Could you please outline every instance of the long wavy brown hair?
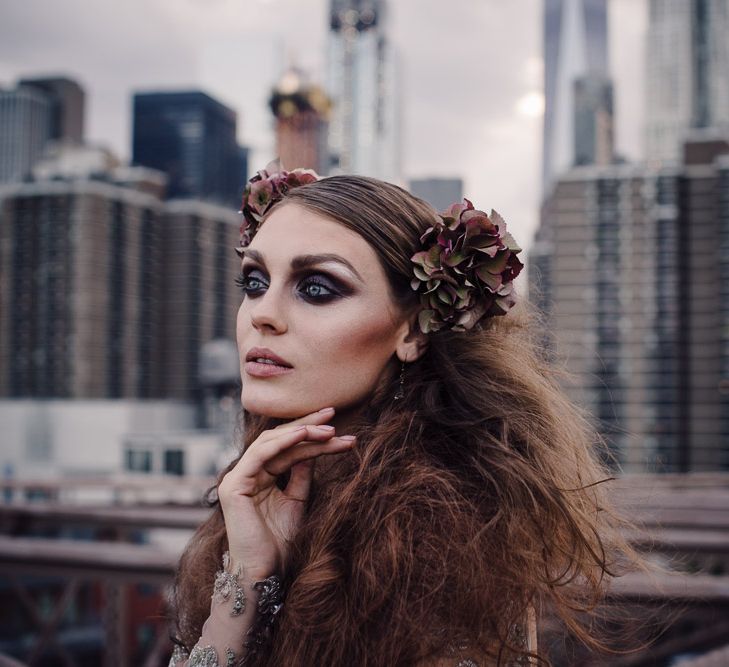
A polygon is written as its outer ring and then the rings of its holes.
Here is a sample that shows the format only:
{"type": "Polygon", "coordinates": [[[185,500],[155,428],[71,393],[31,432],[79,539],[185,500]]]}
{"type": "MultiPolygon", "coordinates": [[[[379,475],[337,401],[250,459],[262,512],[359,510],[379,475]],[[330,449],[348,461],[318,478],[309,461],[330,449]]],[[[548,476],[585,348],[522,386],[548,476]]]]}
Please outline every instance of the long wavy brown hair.
{"type": "MultiPolygon", "coordinates": [[[[614,571],[637,558],[621,536],[621,520],[610,510],[603,482],[610,475],[600,462],[603,444],[588,415],[566,397],[559,384],[565,373],[540,348],[542,318],[520,294],[520,305],[466,333],[444,331],[429,334],[427,352],[406,368],[403,399],[393,402],[400,366],[396,358],[352,430],[359,444],[316,475],[303,522],[292,542],[283,577],[285,601],[269,652],[254,663],[279,667],[410,665],[447,656],[454,645],[467,644],[469,657],[501,665],[526,652],[512,634],[531,606],[541,616],[548,613],[591,647],[597,644],[584,625],[584,612],[594,609],[614,571]]],[[[410,288],[411,256],[417,249],[420,235],[432,224],[436,211],[398,186],[367,177],[334,176],[291,190],[282,201],[300,205],[359,233],[376,252],[387,275],[394,300],[408,312],[417,310],[417,298],[410,288]]],[[[193,536],[180,561],[174,596],[176,639],[189,650],[196,643],[209,610],[213,579],[227,545],[222,511],[213,498],[214,512],[193,536]]],[[[278,422],[258,415],[244,414],[244,447],[278,422]]]]}

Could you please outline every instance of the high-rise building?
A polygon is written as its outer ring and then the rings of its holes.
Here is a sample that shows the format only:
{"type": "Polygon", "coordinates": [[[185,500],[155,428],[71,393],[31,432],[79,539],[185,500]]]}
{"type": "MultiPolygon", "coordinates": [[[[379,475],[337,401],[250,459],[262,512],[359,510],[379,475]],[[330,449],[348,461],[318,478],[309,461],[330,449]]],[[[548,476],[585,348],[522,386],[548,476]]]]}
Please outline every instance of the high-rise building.
{"type": "Polygon", "coordinates": [[[729,470],[729,253],[729,143],[718,141],[687,144],[685,165],[659,169],[626,165],[577,168],[559,180],[544,212],[539,258],[549,257],[545,281],[537,270],[533,279],[548,310],[553,349],[576,378],[566,389],[593,414],[599,429],[625,469],[637,471],[729,470]]]}
{"type": "Polygon", "coordinates": [[[557,178],[576,163],[575,128],[575,82],[588,74],[606,79],[608,75],[607,40],[607,13],[605,0],[544,0],[543,28],[545,113],[544,118],[542,178],[543,196],[547,196],[557,178]]]}
{"type": "Polygon", "coordinates": [[[440,212],[444,210],[453,203],[461,202],[463,197],[463,181],[459,178],[444,178],[435,177],[429,178],[411,179],[409,183],[409,189],[411,193],[423,199],[440,212]]]}
{"type": "Polygon", "coordinates": [[[44,77],[42,78],[29,78],[20,80],[19,85],[38,89],[47,95],[51,104],[51,118],[50,139],[67,143],[81,144],[84,139],[84,128],[85,94],[83,88],[75,81],[65,77],[44,77]]]}
{"type": "Polygon", "coordinates": [[[597,74],[589,73],[575,80],[573,93],[574,97],[574,164],[578,166],[585,165],[608,165],[614,160],[613,125],[613,92],[611,80],[597,74]]]}
{"type": "Polygon", "coordinates": [[[295,68],[289,68],[272,91],[269,104],[275,118],[277,155],[285,169],[304,168],[314,169],[318,174],[326,174],[329,167],[327,140],[328,116],[332,104],[322,88],[309,82],[303,72],[295,68]]]}
{"type": "Polygon", "coordinates": [[[50,141],[80,144],[83,140],[84,92],[78,83],[68,78],[57,77],[53,78],[22,79],[14,89],[0,89],[0,184],[18,181],[28,177],[34,164],[41,158],[50,141]]]}
{"type": "Polygon", "coordinates": [[[234,111],[202,92],[155,92],[135,94],[133,104],[133,164],[161,170],[169,176],[168,193],[169,198],[192,198],[214,202],[237,209],[246,179],[236,136],[237,115],[234,111]]]}
{"type": "MultiPolygon", "coordinates": [[[[195,200],[177,200],[166,203],[163,213],[165,236],[165,249],[158,272],[164,277],[162,285],[164,322],[162,336],[165,347],[164,360],[165,396],[169,398],[192,399],[202,399],[201,363],[204,346],[211,341],[235,341],[235,322],[241,294],[234,281],[240,270],[240,259],[233,249],[239,245],[240,216],[226,208],[195,200]]],[[[239,377],[240,370],[237,365],[232,374],[239,377]]]]}
{"type": "Polygon", "coordinates": [[[189,400],[201,397],[199,357],[204,343],[216,339],[234,339],[235,319],[239,298],[234,282],[240,261],[232,249],[238,244],[240,218],[232,209],[193,200],[162,201],[163,175],[146,168],[127,168],[99,173],[92,163],[92,173],[84,175],[74,168],[66,176],[46,163],[39,172],[48,176],[32,182],[9,184],[0,188],[0,396],[16,398],[98,398],[131,399],[174,398],[189,400]]]}
{"type": "Polygon", "coordinates": [[[40,91],[26,87],[17,87],[16,89],[0,90],[0,183],[7,183],[21,180],[28,175],[33,165],[41,156],[50,137],[51,125],[51,103],[46,95],[40,91]]]}
{"type": "Polygon", "coordinates": [[[649,4],[649,23],[646,53],[646,108],[645,141],[646,158],[656,166],[667,163],[680,163],[682,144],[691,128],[712,128],[720,135],[729,136],[729,0],[651,0],[649,4]]]}
{"type": "Polygon", "coordinates": [[[329,148],[332,173],[355,173],[377,177],[390,181],[400,182],[401,165],[399,85],[396,79],[397,65],[394,49],[388,39],[385,27],[385,0],[330,0],[330,27],[328,51],[328,92],[332,96],[333,106],[329,130],[329,148]]]}

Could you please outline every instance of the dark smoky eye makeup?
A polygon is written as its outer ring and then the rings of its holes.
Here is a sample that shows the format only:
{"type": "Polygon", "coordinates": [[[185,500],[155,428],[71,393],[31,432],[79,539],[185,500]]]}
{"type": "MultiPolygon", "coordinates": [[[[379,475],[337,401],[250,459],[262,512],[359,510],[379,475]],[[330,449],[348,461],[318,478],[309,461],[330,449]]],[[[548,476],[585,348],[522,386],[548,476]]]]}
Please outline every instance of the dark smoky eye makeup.
{"type": "MultiPolygon", "coordinates": [[[[306,301],[317,303],[324,303],[353,294],[355,290],[341,279],[322,269],[310,267],[294,271],[291,280],[295,287],[297,294],[306,301]]],[[[268,285],[268,277],[265,271],[257,264],[252,262],[242,266],[240,274],[236,277],[235,282],[242,290],[245,295],[254,298],[262,293],[268,285]]]]}
{"type": "Polygon", "coordinates": [[[251,296],[261,291],[267,284],[265,271],[255,264],[250,263],[242,267],[240,272],[235,279],[235,283],[242,291],[244,295],[251,296]]]}
{"type": "Polygon", "coordinates": [[[342,283],[334,279],[329,275],[320,271],[310,271],[305,274],[298,280],[297,287],[297,291],[305,300],[322,303],[331,301],[351,294],[352,290],[343,285],[342,283]]]}

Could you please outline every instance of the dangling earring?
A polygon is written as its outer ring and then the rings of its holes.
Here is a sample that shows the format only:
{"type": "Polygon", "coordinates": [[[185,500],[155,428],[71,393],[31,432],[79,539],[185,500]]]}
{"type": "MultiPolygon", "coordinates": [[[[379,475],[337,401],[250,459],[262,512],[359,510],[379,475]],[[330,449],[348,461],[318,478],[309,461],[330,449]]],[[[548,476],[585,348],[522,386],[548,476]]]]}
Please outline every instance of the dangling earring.
{"type": "Polygon", "coordinates": [[[404,398],[404,383],[405,365],[405,361],[402,362],[400,377],[399,378],[399,386],[394,396],[393,400],[396,401],[404,398]]]}

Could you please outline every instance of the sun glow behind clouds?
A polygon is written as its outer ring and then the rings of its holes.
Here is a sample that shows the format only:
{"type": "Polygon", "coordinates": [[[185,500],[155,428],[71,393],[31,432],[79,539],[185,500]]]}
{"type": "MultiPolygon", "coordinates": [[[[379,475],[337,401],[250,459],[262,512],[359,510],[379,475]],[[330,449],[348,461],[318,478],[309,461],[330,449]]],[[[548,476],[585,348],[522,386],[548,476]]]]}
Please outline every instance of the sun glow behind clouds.
{"type": "Polygon", "coordinates": [[[544,110],[544,97],[541,92],[533,91],[523,96],[517,101],[516,108],[518,114],[525,117],[532,118],[542,117],[544,110]]]}

